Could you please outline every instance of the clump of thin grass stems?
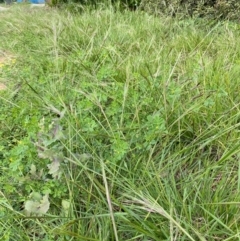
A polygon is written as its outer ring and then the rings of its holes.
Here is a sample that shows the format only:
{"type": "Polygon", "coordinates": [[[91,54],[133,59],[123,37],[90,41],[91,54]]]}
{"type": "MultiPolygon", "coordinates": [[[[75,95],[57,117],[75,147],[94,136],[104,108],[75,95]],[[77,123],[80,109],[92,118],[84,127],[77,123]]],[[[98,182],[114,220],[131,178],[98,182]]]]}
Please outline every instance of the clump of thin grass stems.
{"type": "MultiPolygon", "coordinates": [[[[27,136],[38,132],[37,126],[42,119],[48,124],[56,117],[46,109],[50,106],[65,111],[61,121],[65,137],[61,142],[65,160],[61,182],[66,191],[62,199],[68,200],[70,206],[64,215],[61,200],[50,195],[50,209],[44,217],[25,217],[21,210],[14,209],[13,201],[8,198],[13,195],[18,196],[21,192],[11,194],[1,191],[1,209],[3,213],[0,223],[3,240],[181,240],[237,240],[239,236],[239,149],[239,76],[240,50],[238,26],[230,22],[213,23],[198,19],[182,20],[154,17],[142,12],[118,12],[108,9],[85,11],[78,15],[56,10],[29,10],[26,6],[13,9],[1,16],[1,49],[6,49],[18,56],[17,62],[10,71],[0,72],[9,88],[17,91],[12,95],[5,91],[1,98],[1,103],[5,106],[0,116],[5,116],[4,109],[22,113],[21,119],[28,114],[30,119],[28,126],[21,122],[13,124],[0,122],[1,129],[9,127],[13,132],[3,131],[4,135],[14,136],[19,141],[27,136]],[[14,131],[17,127],[22,130],[20,137],[14,131]]],[[[11,169],[4,160],[1,170],[3,186],[11,176],[11,169]]],[[[26,170],[33,163],[38,166],[37,155],[35,160],[26,160],[26,170]]],[[[27,196],[22,196],[23,206],[27,196]]]]}

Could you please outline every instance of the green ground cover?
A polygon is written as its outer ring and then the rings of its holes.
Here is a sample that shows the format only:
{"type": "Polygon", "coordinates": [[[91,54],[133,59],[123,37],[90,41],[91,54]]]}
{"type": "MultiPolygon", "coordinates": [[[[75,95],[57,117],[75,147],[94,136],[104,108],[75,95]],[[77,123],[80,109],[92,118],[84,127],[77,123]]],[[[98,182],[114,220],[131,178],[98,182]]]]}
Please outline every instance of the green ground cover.
{"type": "Polygon", "coordinates": [[[162,240],[240,240],[239,220],[240,216],[240,162],[239,158],[240,118],[239,106],[240,78],[240,39],[239,25],[228,22],[216,22],[197,19],[185,20],[154,17],[142,12],[118,12],[108,8],[91,11],[86,10],[77,15],[62,10],[46,9],[30,9],[28,5],[15,5],[8,11],[0,13],[0,31],[1,35],[0,50],[0,184],[0,241],[35,240],[57,241],[74,240],[134,240],[139,241],[162,240]]]}

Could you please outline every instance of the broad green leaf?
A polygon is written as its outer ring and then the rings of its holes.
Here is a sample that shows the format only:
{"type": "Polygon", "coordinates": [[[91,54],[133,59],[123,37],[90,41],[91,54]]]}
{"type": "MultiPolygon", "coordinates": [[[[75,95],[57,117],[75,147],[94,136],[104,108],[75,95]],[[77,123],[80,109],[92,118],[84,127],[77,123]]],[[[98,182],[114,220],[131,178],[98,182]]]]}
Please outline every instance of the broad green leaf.
{"type": "Polygon", "coordinates": [[[57,178],[60,173],[60,168],[59,170],[60,166],[60,159],[56,157],[54,157],[52,163],[47,165],[47,166],[49,170],[49,172],[48,173],[52,175],[53,178],[57,178]]]}
{"type": "Polygon", "coordinates": [[[40,202],[39,206],[38,204],[38,209],[37,213],[40,214],[46,214],[49,209],[50,205],[50,203],[48,199],[48,194],[46,194],[40,202]]]}
{"type": "Polygon", "coordinates": [[[44,195],[39,201],[35,200],[37,199],[42,195],[40,194],[36,192],[35,192],[31,194],[31,198],[36,199],[34,200],[29,200],[25,202],[25,207],[26,215],[29,216],[32,214],[42,216],[40,215],[46,214],[49,209],[50,205],[50,203],[48,199],[48,194],[44,195]]]}
{"type": "Polygon", "coordinates": [[[28,201],[26,201],[25,204],[25,211],[27,212],[27,216],[28,216],[32,213],[36,213],[35,214],[38,212],[38,208],[39,202],[30,200],[28,201]]]}

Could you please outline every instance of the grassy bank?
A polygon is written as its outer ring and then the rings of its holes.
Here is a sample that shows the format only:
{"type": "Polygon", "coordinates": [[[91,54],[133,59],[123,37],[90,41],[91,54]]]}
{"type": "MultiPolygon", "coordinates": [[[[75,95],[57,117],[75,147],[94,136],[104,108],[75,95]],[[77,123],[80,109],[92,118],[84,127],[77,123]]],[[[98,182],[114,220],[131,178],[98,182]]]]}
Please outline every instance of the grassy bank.
{"type": "Polygon", "coordinates": [[[13,6],[9,11],[0,14],[0,30],[1,34],[0,51],[2,60],[0,70],[0,83],[4,86],[0,92],[0,157],[1,161],[0,220],[0,240],[107,240],[137,240],[141,241],[154,240],[240,240],[239,220],[240,216],[239,205],[240,174],[239,167],[239,124],[240,59],[239,26],[228,22],[217,23],[200,20],[179,21],[171,19],[155,18],[142,12],[115,12],[110,9],[84,12],[78,15],[51,9],[31,9],[27,6],[13,6]]]}

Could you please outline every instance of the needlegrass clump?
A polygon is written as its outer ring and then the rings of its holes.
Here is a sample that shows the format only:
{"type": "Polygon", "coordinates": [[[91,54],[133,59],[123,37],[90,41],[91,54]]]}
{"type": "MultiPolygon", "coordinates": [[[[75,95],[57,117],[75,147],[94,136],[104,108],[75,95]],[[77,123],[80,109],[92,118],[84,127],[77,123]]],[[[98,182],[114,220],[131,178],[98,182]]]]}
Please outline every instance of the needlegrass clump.
{"type": "Polygon", "coordinates": [[[0,83],[7,87],[0,91],[0,157],[1,161],[0,174],[1,187],[0,194],[0,239],[5,241],[20,240],[140,240],[238,240],[240,236],[239,223],[240,212],[239,205],[240,173],[239,169],[240,127],[239,105],[240,79],[240,58],[239,25],[229,22],[214,23],[200,19],[182,20],[155,17],[142,12],[118,12],[111,9],[84,10],[80,15],[71,14],[66,11],[50,9],[30,9],[26,6],[13,6],[8,12],[1,13],[0,30],[1,34],[0,53],[14,56],[15,63],[3,64],[0,70],[0,83]]]}

